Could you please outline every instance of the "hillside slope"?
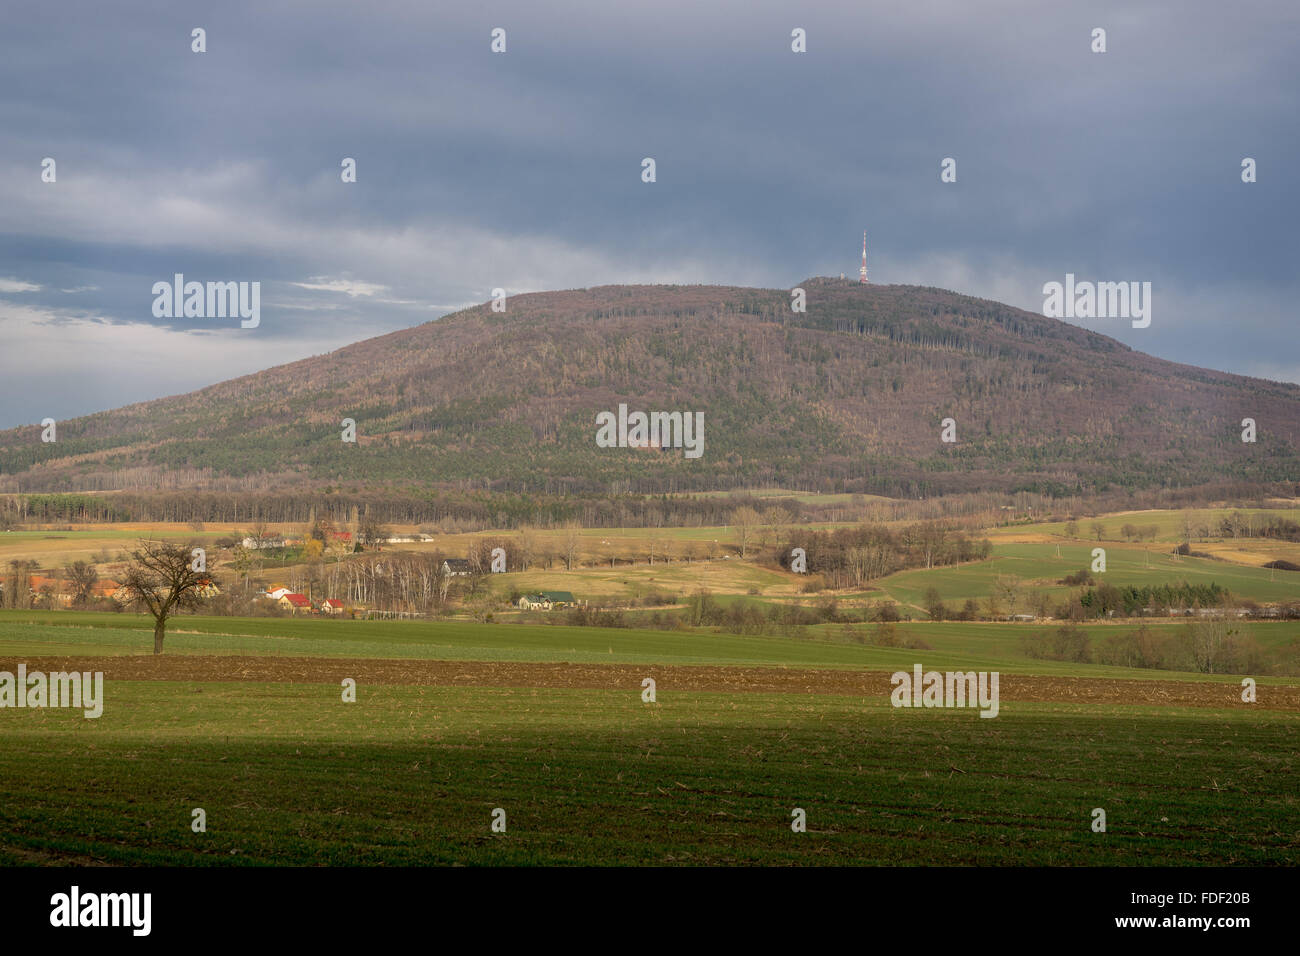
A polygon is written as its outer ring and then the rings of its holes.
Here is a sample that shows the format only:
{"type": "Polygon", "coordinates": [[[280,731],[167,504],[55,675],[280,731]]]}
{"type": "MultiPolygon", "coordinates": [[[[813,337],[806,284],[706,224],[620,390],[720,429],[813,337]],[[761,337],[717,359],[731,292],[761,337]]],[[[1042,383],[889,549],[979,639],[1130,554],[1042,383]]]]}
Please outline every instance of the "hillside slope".
{"type": "Polygon", "coordinates": [[[997,303],[936,289],[809,279],[807,314],[792,314],[789,291],[705,286],[618,286],[514,296],[503,315],[481,305],[426,324],[190,393],[60,423],[58,444],[42,444],[34,426],[0,433],[0,474],[7,490],[80,490],[222,484],[248,487],[441,484],[543,491],[660,492],[787,484],[912,496],[978,489],[1065,492],[1122,487],[1186,486],[1226,479],[1287,482],[1299,474],[1300,387],[1190,367],[1146,356],[1102,335],[997,303]],[[597,448],[595,416],[622,403],[632,410],[704,412],[704,454],[693,460],[679,450],[597,448]],[[1257,419],[1259,442],[1242,444],[1240,421],[1257,419]],[[339,441],[343,418],[357,421],[358,443],[339,441]],[[940,442],[941,419],[956,420],[956,444],[940,442]]]}

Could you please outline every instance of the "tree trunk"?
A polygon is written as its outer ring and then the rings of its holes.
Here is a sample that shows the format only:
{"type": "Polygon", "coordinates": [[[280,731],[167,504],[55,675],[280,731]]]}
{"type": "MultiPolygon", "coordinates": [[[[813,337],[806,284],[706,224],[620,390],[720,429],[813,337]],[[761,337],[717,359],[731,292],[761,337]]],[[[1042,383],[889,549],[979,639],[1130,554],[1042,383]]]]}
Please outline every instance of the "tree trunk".
{"type": "Polygon", "coordinates": [[[164,619],[157,619],[154,630],[154,654],[159,656],[162,652],[166,626],[164,619]]]}

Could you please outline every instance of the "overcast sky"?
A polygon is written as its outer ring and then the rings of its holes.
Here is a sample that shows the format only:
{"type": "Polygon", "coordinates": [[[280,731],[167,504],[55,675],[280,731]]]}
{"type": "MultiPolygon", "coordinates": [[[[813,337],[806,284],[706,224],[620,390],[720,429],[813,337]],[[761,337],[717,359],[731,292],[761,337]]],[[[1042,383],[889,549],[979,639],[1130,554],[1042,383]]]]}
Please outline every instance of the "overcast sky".
{"type": "Polygon", "coordinates": [[[811,275],[855,274],[866,228],[872,281],[940,286],[1041,312],[1044,283],[1065,278],[1153,283],[1152,325],[1138,330],[1122,319],[1078,320],[1146,352],[1187,363],[1300,382],[1296,334],[1300,5],[1293,1],[1060,3],[951,0],[906,3],[659,0],[648,2],[127,2],[64,0],[56,5],[8,4],[0,21],[0,427],[64,418],[199,387],[431,319],[491,295],[641,281],[789,287],[811,275]],[[152,285],[179,272],[189,280],[262,282],[261,326],[248,330],[227,319],[154,319],[152,285]],[[340,181],[342,158],[357,159],[357,183],[340,181]],[[957,183],[939,181],[944,157],[957,159],[957,183]],[[1257,160],[1258,183],[1241,182],[1242,158],[1257,160]],[[657,183],[641,182],[642,158],[656,159],[657,183]],[[807,53],[791,52],[793,28],[806,29],[807,53]],[[1107,53],[1090,51],[1095,27],[1106,29],[1107,53]],[[506,53],[490,51],[494,27],[506,30],[506,53]],[[193,28],[205,29],[207,52],[191,52],[193,28]],[[44,158],[56,160],[56,182],[41,181],[44,158]]]}

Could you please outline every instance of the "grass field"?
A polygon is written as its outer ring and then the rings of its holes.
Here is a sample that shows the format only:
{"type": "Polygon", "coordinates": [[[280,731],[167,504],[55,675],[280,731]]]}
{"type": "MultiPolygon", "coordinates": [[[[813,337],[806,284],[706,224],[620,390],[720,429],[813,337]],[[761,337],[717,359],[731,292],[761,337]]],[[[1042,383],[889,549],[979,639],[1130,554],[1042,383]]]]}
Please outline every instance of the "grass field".
{"type": "MultiPolygon", "coordinates": [[[[1093,540],[1092,525],[1099,521],[1103,527],[1103,544],[1122,540],[1121,530],[1125,524],[1143,527],[1154,525],[1158,529],[1155,541],[1177,543],[1186,541],[1185,530],[1189,522],[1193,528],[1204,525],[1211,529],[1212,537],[1220,519],[1234,512],[1258,522],[1262,519],[1273,518],[1300,521],[1300,508],[1281,507],[1268,509],[1223,507],[1180,510],[1148,510],[1119,512],[1092,518],[1079,518],[1076,522],[1080,539],[1093,540]]],[[[995,537],[1013,537],[1027,533],[1064,538],[1066,521],[1015,525],[991,530],[990,534],[995,537]]],[[[1199,550],[1200,539],[1193,533],[1193,550],[1199,550]]]]}
{"type": "MultiPolygon", "coordinates": [[[[110,679],[102,717],[94,721],[68,710],[0,709],[0,864],[93,863],[218,865],[421,864],[1296,864],[1300,850],[1300,805],[1296,793],[1300,706],[1168,706],[1122,690],[1129,679],[1193,688],[1191,675],[1016,660],[1014,625],[917,624],[932,642],[949,632],[952,644],[929,652],[874,648],[834,641],[483,624],[196,618],[179,618],[165,657],[170,666],[199,673],[214,654],[295,655],[348,667],[383,658],[394,683],[359,680],[357,703],[343,703],[338,680],[110,679]],[[984,663],[1056,675],[1044,700],[1006,700],[997,719],[983,720],[972,710],[899,710],[885,695],[676,689],[667,677],[654,704],[643,702],[637,687],[553,686],[555,670],[545,686],[453,686],[404,675],[404,661],[428,660],[503,662],[572,661],[589,679],[615,663],[722,666],[716,673],[816,674],[984,663]],[[808,833],[791,832],[791,811],[805,809],[808,833]],[[195,807],[207,812],[207,833],[189,828],[195,807]],[[1107,832],[1091,830],[1094,807],[1107,811],[1107,832]],[[506,833],[490,830],[495,808],[506,811],[506,833]]],[[[143,620],[129,615],[11,612],[0,615],[0,668],[53,654],[77,659],[77,668],[131,653],[148,666],[150,634],[143,620]]]]}
{"type": "MultiPolygon", "coordinates": [[[[870,591],[844,598],[892,599],[923,615],[922,597],[927,589],[934,586],[954,610],[967,598],[982,600],[990,594],[995,578],[1015,575],[1024,589],[1041,591],[1060,602],[1073,588],[1058,583],[1063,577],[1092,565],[1094,548],[1101,547],[1106,551],[1107,571],[1094,577],[1117,586],[1143,586],[1185,581],[1194,584],[1218,583],[1239,598],[1266,603],[1300,599],[1300,573],[1264,568],[1262,564],[1295,551],[1296,563],[1300,563],[1300,547],[1284,542],[1236,542],[1213,558],[1172,555],[1164,544],[1147,546],[1112,542],[1028,542],[994,537],[993,558],[956,567],[910,570],[872,581],[870,591]]],[[[633,599],[656,591],[687,595],[704,588],[720,595],[759,593],[764,598],[798,597],[805,580],[782,570],[750,561],[723,560],[587,567],[574,571],[540,569],[503,575],[493,583],[499,593],[515,590],[570,590],[591,600],[633,599]]],[[[1212,545],[1196,545],[1212,553],[1212,545]]]]}
{"type": "MultiPolygon", "coordinates": [[[[915,622],[896,625],[899,635],[923,639],[931,650],[878,647],[847,638],[842,624],[811,626],[799,637],[741,636],[708,628],[684,631],[516,624],[483,624],[465,621],[338,621],[309,618],[250,618],[187,616],[174,618],[165,646],[169,655],[255,654],[295,657],[330,657],[438,660],[555,661],[573,663],[646,663],[894,670],[922,661],[928,669],[996,669],[1007,673],[1149,679],[1163,672],[1026,658],[1021,637],[1046,631],[1050,625],[966,622],[915,622]]],[[[152,650],[152,622],[144,615],[57,611],[0,611],[0,654],[41,656],[146,654],[152,650]]],[[[1264,647],[1284,646],[1300,637],[1300,621],[1240,623],[1264,647]]],[[[1094,640],[1132,624],[1086,624],[1083,628],[1094,640]]],[[[1173,631],[1182,626],[1178,621],[1154,621],[1152,629],[1173,631]]],[[[1224,679],[1210,674],[1178,673],[1178,680],[1224,679]]]]}
{"type": "MultiPolygon", "coordinates": [[[[1274,571],[1261,566],[1278,558],[1300,564],[1300,543],[1246,538],[1195,540],[1192,548],[1213,558],[1177,557],[1170,553],[1188,519],[1215,527],[1220,517],[1236,510],[1257,520],[1267,516],[1300,520],[1300,509],[1221,509],[1127,512],[1102,517],[1104,540],[1064,537],[1064,522],[1020,524],[983,531],[994,542],[993,560],[961,567],[905,572],[872,583],[870,598],[890,597],[920,614],[923,591],[934,585],[951,604],[986,597],[997,575],[1018,575],[1027,587],[1048,592],[1057,601],[1069,590],[1055,581],[1090,564],[1095,546],[1107,550],[1107,580],[1117,585],[1186,580],[1195,583],[1218,582],[1240,598],[1263,602],[1293,600],[1300,595],[1300,572],[1274,571]],[[1159,527],[1157,541],[1137,545],[1119,540],[1123,524],[1159,527]]],[[[760,594],[767,599],[799,598],[804,580],[768,565],[735,559],[740,547],[735,527],[724,527],[583,529],[579,551],[582,566],[573,571],[562,570],[562,564],[504,575],[493,583],[499,594],[514,590],[569,590],[588,600],[619,602],[658,592],[688,594],[704,587],[720,595],[760,594]],[[660,555],[653,565],[646,560],[651,551],[660,555]]],[[[195,539],[208,545],[241,529],[212,523],[199,533],[179,524],[136,524],[106,526],[78,525],[72,530],[14,531],[0,533],[0,566],[14,559],[36,560],[43,569],[56,569],[77,560],[100,561],[102,575],[110,578],[122,572],[118,558],[143,536],[195,539]]],[[[426,543],[394,545],[395,551],[438,549],[448,555],[464,555],[472,541],[486,537],[512,541],[514,532],[442,535],[426,543]]],[[[557,553],[563,550],[559,528],[532,531],[535,547],[557,553]]],[[[780,536],[775,529],[763,528],[754,541],[760,550],[774,547],[780,536]]],[[[270,580],[292,577],[292,571],[270,560],[262,572],[270,580]]],[[[299,534],[300,526],[273,525],[275,533],[299,534]]],[[[1080,520],[1080,535],[1088,534],[1092,519],[1080,520]]],[[[805,527],[826,530],[840,525],[818,524],[805,527]]],[[[802,496],[820,500],[855,496],[802,496]]],[[[772,490],[773,498],[794,495],[772,490]]]]}
{"type": "Polygon", "coordinates": [[[651,706],[632,693],[555,690],[363,687],[357,704],[341,704],[337,687],[305,684],[140,684],[115,686],[111,709],[96,723],[63,713],[30,712],[9,721],[0,750],[0,864],[50,861],[170,864],[949,864],[1295,864],[1300,830],[1295,781],[1297,715],[1252,715],[1153,708],[1028,705],[990,722],[968,713],[899,712],[884,702],[786,695],[664,694],[651,706]],[[791,811],[806,810],[808,833],[790,831],[791,811]],[[1107,811],[1107,833],[1091,832],[1092,810],[1107,811]],[[207,833],[191,832],[191,810],[206,811],[207,833]],[[489,830],[495,808],[506,811],[506,833],[489,830]]]}
{"type": "MultiPolygon", "coordinates": [[[[1241,675],[1185,673],[1030,659],[1022,640],[1057,625],[928,621],[922,596],[933,586],[954,610],[968,597],[981,602],[1006,575],[1058,601],[1072,592],[1057,580],[1091,563],[1093,543],[1042,524],[993,530],[993,558],[956,568],[904,571],[834,596],[843,608],[894,600],[915,620],[895,625],[898,639],[927,649],[871,645],[874,626],[822,624],[762,638],[698,629],[618,629],[496,621],[382,621],[184,616],[173,619],[162,658],[153,658],[151,621],[132,612],[0,611],[0,672],[22,664],[106,673],[103,717],[86,720],[79,710],[0,708],[0,864],[322,865],[501,864],[1294,865],[1300,861],[1300,679],[1258,676],[1258,703],[1241,702],[1241,675]],[[983,720],[974,709],[900,709],[889,706],[889,673],[918,665],[927,671],[998,671],[1003,677],[999,716],[983,720]],[[340,675],[356,676],[357,701],[341,700],[340,675]],[[652,674],[659,683],[653,704],[641,700],[641,679],[652,674]],[[793,809],[807,811],[807,833],[790,830],[793,809]],[[207,814],[207,833],[189,827],[195,807],[207,814]],[[507,814],[504,834],[490,828],[497,807],[507,814]],[[1106,832],[1091,828],[1097,807],[1106,811],[1106,832]]],[[[651,539],[698,546],[715,560],[604,564],[491,576],[493,591],[561,590],[616,601],[708,588],[719,602],[810,603],[831,596],[802,594],[805,580],[763,563],[733,559],[733,528],[588,530],[583,537],[587,554],[633,555],[651,539]]],[[[1215,558],[1172,557],[1168,541],[1145,545],[1103,540],[1110,584],[1219,583],[1242,599],[1280,603],[1300,595],[1300,575],[1259,567],[1295,545],[1237,540],[1194,544],[1215,558]]],[[[143,533],[193,537],[186,527],[136,527],[0,535],[0,560],[27,553],[46,564],[128,546],[143,533]]],[[[1270,653],[1295,646],[1300,622],[1236,621],[1237,627],[1270,653]]],[[[1133,622],[1085,623],[1094,645],[1133,622]]],[[[1148,514],[1107,516],[1112,525],[1156,523],[1148,514]]],[[[1155,618],[1147,626],[1172,634],[1184,621],[1155,618]]],[[[464,550],[466,536],[446,536],[444,551],[464,550]]]]}
{"type": "Polygon", "coordinates": [[[967,598],[983,599],[990,594],[994,579],[1000,575],[1016,575],[1024,588],[1045,591],[1057,601],[1073,589],[1056,583],[1067,575],[1091,566],[1093,548],[1102,547],[1106,554],[1107,572],[1093,576],[1117,586],[1148,586],[1185,581],[1194,584],[1218,583],[1239,597],[1267,603],[1300,598],[1300,573],[1239,565],[1217,560],[1173,555],[1165,551],[1115,543],[1073,544],[996,543],[992,560],[962,566],[900,572],[872,583],[898,602],[919,608],[925,590],[935,586],[950,605],[957,607],[967,598]]]}

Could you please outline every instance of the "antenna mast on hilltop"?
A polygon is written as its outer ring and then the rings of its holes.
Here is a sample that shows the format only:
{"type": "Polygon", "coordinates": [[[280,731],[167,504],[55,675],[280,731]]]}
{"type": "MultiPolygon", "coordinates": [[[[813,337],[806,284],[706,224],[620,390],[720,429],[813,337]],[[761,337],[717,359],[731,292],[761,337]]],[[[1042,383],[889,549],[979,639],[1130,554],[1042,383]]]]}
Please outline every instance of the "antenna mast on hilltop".
{"type": "Polygon", "coordinates": [[[862,262],[860,270],[860,284],[868,284],[868,278],[866,260],[866,232],[864,231],[863,241],[862,262]]]}

